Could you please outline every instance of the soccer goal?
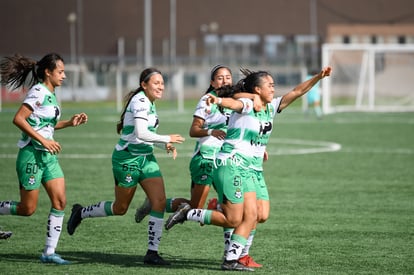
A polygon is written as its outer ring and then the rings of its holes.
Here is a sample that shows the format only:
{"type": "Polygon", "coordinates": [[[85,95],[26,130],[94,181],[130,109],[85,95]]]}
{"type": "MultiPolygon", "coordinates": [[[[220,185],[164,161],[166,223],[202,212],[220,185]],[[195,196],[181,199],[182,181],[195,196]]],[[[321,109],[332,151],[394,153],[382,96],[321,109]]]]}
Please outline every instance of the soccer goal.
{"type": "Polygon", "coordinates": [[[414,45],[390,44],[324,44],[322,47],[322,62],[323,66],[332,66],[333,70],[332,76],[324,79],[322,83],[322,106],[324,113],[346,112],[359,111],[392,112],[414,111],[414,45]]]}

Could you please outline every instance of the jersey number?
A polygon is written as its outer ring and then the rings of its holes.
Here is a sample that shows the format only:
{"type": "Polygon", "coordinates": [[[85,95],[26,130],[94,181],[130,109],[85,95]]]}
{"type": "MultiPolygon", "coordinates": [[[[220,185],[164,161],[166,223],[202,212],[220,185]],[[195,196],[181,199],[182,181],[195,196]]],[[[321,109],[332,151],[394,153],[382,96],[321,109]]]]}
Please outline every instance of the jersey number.
{"type": "Polygon", "coordinates": [[[27,163],[26,166],[26,174],[37,174],[38,170],[38,166],[35,162],[34,164],[32,163],[27,163]]]}

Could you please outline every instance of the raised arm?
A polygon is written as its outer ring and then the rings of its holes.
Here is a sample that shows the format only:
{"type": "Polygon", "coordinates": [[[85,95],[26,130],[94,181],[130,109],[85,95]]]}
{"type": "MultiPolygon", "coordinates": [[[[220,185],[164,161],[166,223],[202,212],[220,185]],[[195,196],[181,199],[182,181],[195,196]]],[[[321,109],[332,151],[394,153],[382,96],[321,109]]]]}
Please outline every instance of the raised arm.
{"type": "Polygon", "coordinates": [[[313,77],[306,81],[298,85],[291,91],[286,94],[282,97],[281,103],[279,107],[279,111],[283,110],[298,98],[305,94],[314,86],[317,82],[325,77],[330,76],[332,69],[330,66],[323,68],[319,73],[314,75],[313,77]]]}

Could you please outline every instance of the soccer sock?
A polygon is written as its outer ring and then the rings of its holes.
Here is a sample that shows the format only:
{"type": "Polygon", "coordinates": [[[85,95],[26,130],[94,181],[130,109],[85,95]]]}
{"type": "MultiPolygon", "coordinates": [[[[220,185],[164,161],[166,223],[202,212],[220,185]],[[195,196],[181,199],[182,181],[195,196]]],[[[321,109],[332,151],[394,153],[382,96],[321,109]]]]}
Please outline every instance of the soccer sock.
{"type": "Polygon", "coordinates": [[[213,211],[214,210],[200,209],[191,209],[187,214],[187,220],[199,222],[203,224],[211,224],[211,218],[213,211]]]}
{"type": "Polygon", "coordinates": [[[43,254],[48,255],[50,255],[54,253],[58,243],[61,232],[64,216],[64,211],[59,210],[52,208],[51,209],[48,218],[47,233],[46,238],[46,242],[43,254]]]}
{"type": "Polygon", "coordinates": [[[162,234],[162,230],[164,219],[163,220],[164,214],[165,213],[161,212],[151,211],[150,214],[148,225],[148,250],[157,251],[158,251],[158,247],[161,239],[162,234]]]}
{"type": "Polygon", "coordinates": [[[226,257],[227,251],[229,247],[232,233],[233,233],[234,229],[235,228],[223,228],[224,238],[224,257],[226,257]]]}
{"type": "Polygon", "coordinates": [[[0,204],[0,215],[17,215],[17,209],[16,209],[18,202],[14,201],[1,201],[0,204]]]}
{"type": "Polygon", "coordinates": [[[113,202],[111,201],[101,201],[99,203],[85,207],[82,208],[81,215],[82,219],[87,218],[96,217],[100,217],[113,216],[113,210],[112,212],[113,202]]]}
{"type": "Polygon", "coordinates": [[[225,260],[228,261],[238,260],[239,259],[243,249],[245,246],[247,242],[246,238],[236,234],[232,234],[230,244],[226,254],[225,260]]]}
{"type": "Polygon", "coordinates": [[[249,254],[249,250],[253,242],[254,237],[256,232],[256,229],[253,229],[250,233],[249,238],[248,236],[247,242],[240,256],[241,257],[245,256],[249,254]]]}
{"type": "Polygon", "coordinates": [[[172,209],[175,198],[167,198],[166,203],[166,207],[165,212],[170,213],[176,212],[173,210],[172,209]]]}

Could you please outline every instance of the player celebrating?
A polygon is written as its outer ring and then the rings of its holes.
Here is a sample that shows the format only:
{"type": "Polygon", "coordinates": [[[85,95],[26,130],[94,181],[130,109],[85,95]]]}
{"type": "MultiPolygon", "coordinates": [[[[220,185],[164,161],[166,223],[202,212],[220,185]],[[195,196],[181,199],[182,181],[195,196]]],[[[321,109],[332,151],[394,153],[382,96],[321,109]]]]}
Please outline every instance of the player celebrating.
{"type": "MultiPolygon", "coordinates": [[[[192,124],[189,133],[191,137],[198,138],[193,156],[192,156],[189,167],[191,174],[191,199],[179,198],[173,198],[167,199],[166,212],[169,213],[176,211],[179,205],[184,202],[188,203],[194,208],[203,208],[205,204],[212,182],[212,172],[214,164],[214,159],[222,144],[226,134],[227,122],[229,116],[232,110],[221,110],[216,106],[207,106],[206,101],[208,94],[218,95],[214,91],[223,86],[232,84],[232,74],[229,67],[222,65],[217,65],[211,70],[210,77],[210,86],[198,102],[193,118],[192,124]]],[[[151,206],[147,198],[142,205],[136,211],[135,220],[138,224],[149,213],[151,206]]]]}
{"type": "Polygon", "coordinates": [[[112,166],[115,183],[115,201],[104,201],[84,207],[78,204],[73,205],[72,212],[67,227],[68,232],[71,236],[84,218],[105,217],[115,215],[124,215],[127,211],[135,193],[138,183],[140,184],[149,200],[151,205],[150,218],[148,224],[148,249],[143,262],[152,265],[171,265],[159,255],[158,250],[161,237],[166,198],[163,178],[158,164],[153,152],[154,145],[164,149],[175,159],[177,152],[172,143],[182,143],[185,139],[178,134],[160,135],[155,133],[159,123],[154,101],[162,97],[164,90],[164,82],[161,72],[153,68],[147,68],[140,74],[140,86],[135,90],[129,93],[126,98],[126,103],[119,122],[117,126],[117,130],[121,137],[112,154],[112,166]]]}
{"type": "MultiPolygon", "coordinates": [[[[304,94],[321,79],[331,74],[331,68],[327,67],[310,79],[302,83],[283,96],[274,98],[274,81],[270,74],[264,71],[252,72],[246,70],[242,71],[247,76],[229,91],[232,92],[243,91],[259,95],[262,102],[262,109],[256,112],[253,108],[253,103],[250,99],[242,98],[237,100],[230,98],[222,98],[210,95],[209,102],[234,110],[229,121],[227,135],[221,149],[216,158],[214,174],[214,181],[222,211],[201,209],[193,209],[187,204],[182,204],[176,212],[169,217],[165,225],[167,230],[171,228],[178,223],[182,223],[187,220],[227,227],[235,227],[222,266],[222,270],[254,271],[252,269],[239,262],[241,254],[246,245],[249,236],[256,226],[258,216],[267,217],[266,213],[258,214],[257,193],[259,187],[257,183],[264,184],[264,180],[258,180],[258,173],[262,168],[262,163],[265,156],[265,149],[273,127],[273,118],[295,100],[304,94]]],[[[265,194],[261,191],[262,199],[266,199],[265,194]]],[[[262,208],[262,211],[268,211],[269,208],[262,208]]]]}

